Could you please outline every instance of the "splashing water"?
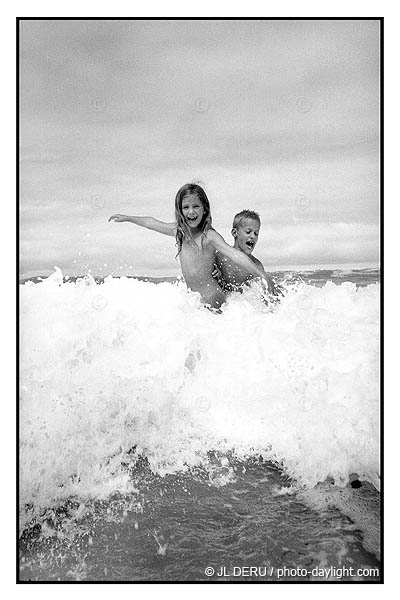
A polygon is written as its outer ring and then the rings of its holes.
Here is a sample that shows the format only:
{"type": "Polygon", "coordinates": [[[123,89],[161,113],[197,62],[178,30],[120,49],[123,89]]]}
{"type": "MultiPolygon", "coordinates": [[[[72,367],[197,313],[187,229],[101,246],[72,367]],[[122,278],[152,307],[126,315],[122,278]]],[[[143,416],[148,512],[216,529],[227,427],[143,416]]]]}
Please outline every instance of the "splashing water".
{"type": "MultiPolygon", "coordinates": [[[[80,502],[103,502],[116,494],[137,499],[138,481],[131,474],[142,460],[154,477],[189,476],[201,471],[215,488],[227,489],[237,478],[237,465],[256,459],[273,462],[297,489],[310,490],[329,479],[344,487],[353,474],[379,488],[379,283],[358,289],[354,283],[328,283],[319,288],[304,284],[288,285],[279,304],[267,307],[255,289],[229,298],[220,315],[202,308],[199,295],[187,291],[183,283],[161,283],[157,285],[132,279],[109,277],[100,285],[90,277],[66,283],[58,269],[53,275],[39,284],[28,282],[21,286],[21,332],[20,479],[21,529],[48,509],[72,500],[80,502]]],[[[149,534],[162,558],[171,548],[155,526],[149,534]]],[[[85,559],[77,570],[85,578],[85,559]]]]}

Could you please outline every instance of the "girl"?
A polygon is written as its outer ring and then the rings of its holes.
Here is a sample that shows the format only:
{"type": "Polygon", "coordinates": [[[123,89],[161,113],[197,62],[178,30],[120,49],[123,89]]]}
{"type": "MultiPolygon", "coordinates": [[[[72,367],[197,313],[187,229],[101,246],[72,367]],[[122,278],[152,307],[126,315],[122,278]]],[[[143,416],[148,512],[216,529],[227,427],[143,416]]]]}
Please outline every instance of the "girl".
{"type": "Polygon", "coordinates": [[[266,275],[246,254],[226,244],[222,236],[213,229],[209,201],[204,190],[198,184],[186,184],[178,190],[175,200],[175,213],[176,221],[172,223],[166,223],[151,217],[142,217],[114,214],[108,219],[117,222],[130,222],[164,234],[175,237],[183,276],[188,288],[194,291],[199,292],[205,304],[217,309],[225,302],[226,296],[224,292],[212,275],[214,269],[215,257],[217,250],[253,275],[266,279],[266,275]]]}

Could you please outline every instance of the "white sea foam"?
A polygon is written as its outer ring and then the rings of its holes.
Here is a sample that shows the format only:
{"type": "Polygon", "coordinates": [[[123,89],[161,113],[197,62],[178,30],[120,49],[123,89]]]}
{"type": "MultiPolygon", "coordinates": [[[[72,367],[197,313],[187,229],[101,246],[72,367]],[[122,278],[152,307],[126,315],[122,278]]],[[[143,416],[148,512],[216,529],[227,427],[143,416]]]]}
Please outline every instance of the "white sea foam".
{"type": "Polygon", "coordinates": [[[202,308],[199,296],[186,290],[184,284],[157,284],[109,277],[100,286],[89,278],[63,284],[60,270],[41,283],[21,285],[21,501],[39,508],[71,496],[103,498],[115,491],[130,491],[132,484],[124,464],[132,447],[147,458],[153,471],[162,475],[208,463],[207,452],[214,449],[224,452],[233,449],[239,458],[258,454],[279,461],[291,476],[308,487],[331,477],[342,486],[353,472],[379,487],[379,284],[357,289],[353,283],[326,284],[322,289],[303,284],[289,287],[278,307],[267,308],[254,291],[231,297],[220,315],[202,308]]]}

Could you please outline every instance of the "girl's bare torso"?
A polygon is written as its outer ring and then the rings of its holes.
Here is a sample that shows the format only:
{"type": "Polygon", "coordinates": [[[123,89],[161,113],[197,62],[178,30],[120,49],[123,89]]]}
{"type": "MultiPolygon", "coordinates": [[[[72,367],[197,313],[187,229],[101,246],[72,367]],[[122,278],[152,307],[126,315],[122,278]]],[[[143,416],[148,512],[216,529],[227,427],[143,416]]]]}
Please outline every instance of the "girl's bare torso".
{"type": "Polygon", "coordinates": [[[188,288],[194,291],[199,292],[204,302],[214,308],[219,308],[225,301],[225,294],[217,282],[212,276],[212,272],[214,268],[216,250],[212,243],[211,244],[204,235],[201,244],[201,237],[197,238],[191,243],[184,239],[181,251],[179,255],[181,264],[182,273],[188,288]]]}

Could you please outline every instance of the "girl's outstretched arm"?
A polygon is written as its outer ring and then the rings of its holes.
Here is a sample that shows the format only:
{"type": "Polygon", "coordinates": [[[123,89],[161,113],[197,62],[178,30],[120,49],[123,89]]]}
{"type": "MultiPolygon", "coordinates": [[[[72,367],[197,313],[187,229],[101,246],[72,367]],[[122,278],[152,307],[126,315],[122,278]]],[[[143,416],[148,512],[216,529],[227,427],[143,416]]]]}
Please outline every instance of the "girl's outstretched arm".
{"type": "Polygon", "coordinates": [[[152,217],[146,216],[130,216],[119,214],[115,214],[110,217],[108,221],[123,222],[130,222],[135,224],[158,232],[162,234],[175,237],[176,233],[176,223],[168,223],[160,221],[152,217]]]}
{"type": "Polygon", "coordinates": [[[207,231],[207,238],[214,244],[215,248],[238,265],[246,269],[250,273],[267,281],[269,291],[273,293],[273,281],[265,272],[264,268],[259,266],[254,262],[245,254],[241,251],[234,248],[228,245],[220,234],[214,230],[211,229],[207,231]]]}

